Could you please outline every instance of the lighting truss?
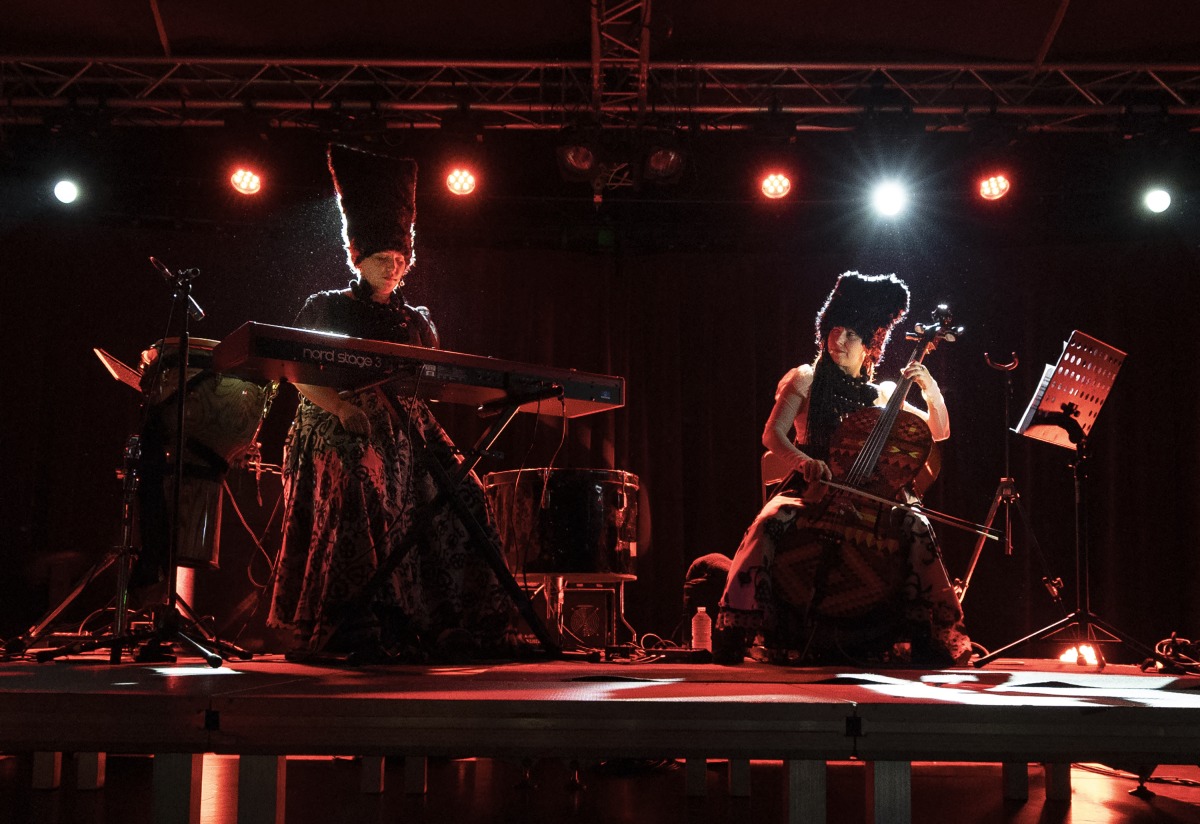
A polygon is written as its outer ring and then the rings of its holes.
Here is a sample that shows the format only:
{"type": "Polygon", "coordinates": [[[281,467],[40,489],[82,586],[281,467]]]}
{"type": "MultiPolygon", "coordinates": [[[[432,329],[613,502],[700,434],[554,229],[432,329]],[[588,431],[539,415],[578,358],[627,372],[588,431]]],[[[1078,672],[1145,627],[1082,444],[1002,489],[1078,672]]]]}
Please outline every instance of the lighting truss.
{"type": "Polygon", "coordinates": [[[648,5],[641,3],[595,3],[593,54],[591,61],[460,61],[181,57],[0,56],[0,124],[45,124],[75,112],[102,116],[115,125],[150,127],[217,126],[248,108],[278,127],[322,128],[335,121],[371,117],[383,128],[437,128],[446,116],[467,106],[489,129],[558,129],[589,115],[603,128],[635,128],[645,123],[683,125],[704,130],[746,130],[767,114],[789,118],[800,132],[857,129],[866,118],[901,114],[925,131],[963,131],[986,119],[1000,119],[1029,132],[1125,132],[1141,123],[1169,120],[1181,129],[1200,132],[1200,64],[863,63],[649,62],[648,5]]]}
{"type": "Polygon", "coordinates": [[[646,0],[593,0],[591,8],[592,54],[591,78],[592,84],[592,113],[595,120],[613,126],[638,126],[645,120],[649,98],[650,3],[646,0]]]}

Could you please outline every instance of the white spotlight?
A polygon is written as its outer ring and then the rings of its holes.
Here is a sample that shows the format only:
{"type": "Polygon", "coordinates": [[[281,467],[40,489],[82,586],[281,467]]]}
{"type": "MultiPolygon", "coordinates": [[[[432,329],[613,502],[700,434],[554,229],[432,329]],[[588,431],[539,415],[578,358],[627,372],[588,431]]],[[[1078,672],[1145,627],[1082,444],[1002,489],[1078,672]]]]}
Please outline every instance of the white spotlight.
{"type": "Polygon", "coordinates": [[[1155,213],[1162,213],[1171,205],[1171,198],[1169,193],[1162,189],[1157,188],[1147,191],[1144,197],[1144,203],[1147,209],[1155,213]]]}
{"type": "Polygon", "coordinates": [[[76,184],[69,180],[64,179],[56,183],[53,190],[55,197],[61,202],[65,204],[69,204],[75,201],[79,195],[79,190],[76,184]]]}
{"type": "Polygon", "coordinates": [[[897,215],[905,208],[908,198],[907,192],[900,184],[889,181],[877,185],[872,194],[872,202],[876,211],[885,216],[891,217],[897,215]]]}

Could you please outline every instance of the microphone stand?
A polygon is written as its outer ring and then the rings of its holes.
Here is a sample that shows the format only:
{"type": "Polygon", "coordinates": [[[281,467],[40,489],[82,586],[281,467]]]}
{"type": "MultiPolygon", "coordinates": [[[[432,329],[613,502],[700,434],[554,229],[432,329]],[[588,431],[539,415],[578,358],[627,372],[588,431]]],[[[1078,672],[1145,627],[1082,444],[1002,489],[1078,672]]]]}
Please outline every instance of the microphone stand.
{"type": "Polygon", "coordinates": [[[174,483],[172,508],[174,517],[168,548],[166,601],[152,607],[153,631],[136,657],[138,661],[174,660],[168,648],[173,639],[182,641],[214,668],[220,667],[224,661],[218,652],[248,660],[253,654],[232,644],[212,637],[198,626],[198,617],[186,601],[178,593],[177,580],[178,560],[185,520],[182,516],[182,494],[185,475],[184,456],[186,399],[190,344],[189,319],[204,319],[204,311],[191,295],[192,283],[199,273],[197,269],[183,269],[174,274],[153,257],[149,260],[174,287],[174,301],[183,310],[177,347],[176,425],[173,468],[174,483]]]}
{"type": "MultiPolygon", "coordinates": [[[[145,641],[134,657],[139,662],[175,661],[170,645],[174,640],[182,641],[215,669],[223,664],[222,654],[248,661],[253,654],[230,643],[212,637],[199,626],[198,617],[187,602],[179,596],[176,579],[180,546],[185,522],[181,510],[185,469],[184,460],[186,400],[190,344],[189,319],[203,320],[204,311],[191,295],[192,282],[199,273],[195,268],[174,272],[152,256],[150,262],[173,288],[172,317],[177,306],[183,309],[177,355],[176,412],[173,463],[172,518],[168,548],[165,601],[151,606],[152,625],[151,629],[128,632],[127,612],[132,540],[132,504],[138,483],[137,471],[130,473],[129,459],[140,457],[140,443],[132,443],[127,455],[125,498],[122,521],[122,541],[125,551],[119,558],[116,620],[111,634],[35,652],[35,660],[41,662],[67,655],[80,654],[106,646],[110,648],[110,662],[119,663],[123,650],[145,641]]],[[[160,351],[158,363],[161,370],[165,353],[160,351]]]]}

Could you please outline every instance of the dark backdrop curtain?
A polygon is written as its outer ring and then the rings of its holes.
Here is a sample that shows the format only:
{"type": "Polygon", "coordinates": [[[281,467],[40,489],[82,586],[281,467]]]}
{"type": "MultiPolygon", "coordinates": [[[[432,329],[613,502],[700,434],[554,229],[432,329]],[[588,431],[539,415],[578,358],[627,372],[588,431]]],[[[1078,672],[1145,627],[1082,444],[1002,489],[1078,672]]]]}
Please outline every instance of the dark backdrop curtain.
{"type": "MultiPolygon", "coordinates": [[[[1003,468],[1003,377],[983,364],[984,351],[1000,361],[1019,354],[1011,416],[1014,420],[1072,329],[1080,329],[1129,353],[1093,435],[1086,519],[1092,555],[1092,605],[1097,613],[1144,640],[1200,632],[1200,563],[1194,525],[1198,513],[1196,323],[1200,276],[1195,239],[1142,227],[1117,237],[1084,231],[1060,236],[1006,227],[866,235],[801,230],[757,248],[661,249],[624,243],[620,225],[614,242],[587,251],[501,244],[436,231],[421,236],[409,300],[431,306],[448,349],[625,376],[629,403],[619,411],[572,421],[555,465],[625,469],[640,476],[643,500],[639,580],[628,587],[628,618],[640,632],[671,633],[679,623],[683,574],[692,559],[707,552],[732,553],[759,505],[759,437],[780,375],[814,356],[812,318],[839,271],[896,272],[912,286],[917,320],[939,301],[949,301],[969,333],[928,360],[950,404],[953,433],[930,504],[963,517],[983,519],[1003,468]]],[[[48,606],[64,581],[103,554],[116,539],[120,489],[113,476],[126,437],[137,425],[137,396],[109,378],[89,351],[97,345],[130,362],[163,332],[169,298],[147,255],[203,270],[195,293],[210,315],[192,334],[219,339],[247,320],[288,324],[309,292],[343,285],[347,277],[330,200],[282,211],[260,229],[73,221],[33,214],[11,225],[1,239],[7,288],[2,321],[7,360],[0,451],[4,458],[2,635],[24,629],[48,606]]],[[[1040,583],[1043,567],[1022,536],[1011,559],[987,545],[965,604],[972,636],[994,647],[1058,617],[1040,583]]],[[[1074,606],[1074,539],[1070,452],[1013,436],[1012,470],[1051,573],[1067,580],[1067,607],[1074,606]]],[[[555,454],[562,432],[555,417],[521,416],[498,445],[505,455],[487,470],[546,465],[555,454]]],[[[263,437],[268,459],[278,460],[295,393],[282,394],[263,437]]],[[[481,430],[468,409],[443,407],[438,416],[464,446],[481,430]]],[[[973,538],[940,529],[952,575],[964,574],[973,538]]],[[[879,375],[893,379],[909,348],[898,334],[879,375]]]]}

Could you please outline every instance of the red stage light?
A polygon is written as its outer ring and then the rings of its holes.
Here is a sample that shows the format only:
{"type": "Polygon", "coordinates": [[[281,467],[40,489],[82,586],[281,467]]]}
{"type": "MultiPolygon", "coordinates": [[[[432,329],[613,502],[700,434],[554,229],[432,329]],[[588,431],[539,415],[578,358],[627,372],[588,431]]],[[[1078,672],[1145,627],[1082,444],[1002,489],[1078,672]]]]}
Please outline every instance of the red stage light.
{"type": "Polygon", "coordinates": [[[464,196],[473,193],[476,187],[476,181],[475,177],[469,169],[463,168],[454,168],[447,177],[446,182],[447,187],[452,194],[459,196],[464,196]]]}
{"type": "Polygon", "coordinates": [[[239,167],[230,177],[231,184],[235,191],[243,195],[254,195],[259,193],[262,188],[262,179],[259,174],[248,168],[244,167],[239,167]]]}
{"type": "Polygon", "coordinates": [[[1011,185],[1009,180],[1005,174],[1001,173],[995,174],[980,178],[979,183],[979,194],[983,199],[992,201],[1001,199],[1010,192],[1011,185]]]}
{"type": "Polygon", "coordinates": [[[791,188],[791,182],[785,173],[773,172],[764,177],[761,183],[761,190],[764,196],[770,199],[779,199],[787,196],[791,188]]]}

